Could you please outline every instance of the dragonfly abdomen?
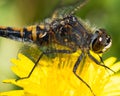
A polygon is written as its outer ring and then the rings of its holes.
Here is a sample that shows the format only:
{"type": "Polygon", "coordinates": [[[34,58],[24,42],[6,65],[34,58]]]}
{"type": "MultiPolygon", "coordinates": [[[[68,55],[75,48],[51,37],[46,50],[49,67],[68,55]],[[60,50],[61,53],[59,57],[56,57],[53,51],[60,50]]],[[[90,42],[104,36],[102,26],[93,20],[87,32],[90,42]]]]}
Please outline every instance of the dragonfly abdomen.
{"type": "Polygon", "coordinates": [[[0,36],[2,37],[11,38],[9,37],[14,36],[21,37],[21,35],[19,31],[20,31],[20,29],[16,29],[16,31],[14,28],[8,27],[0,27],[0,36]]]}
{"type": "MultiPolygon", "coordinates": [[[[18,41],[22,41],[23,40],[26,33],[28,33],[28,30],[27,32],[26,28],[19,28],[5,27],[0,27],[0,36],[3,37],[16,40],[18,41]]],[[[30,36],[31,32],[29,32],[29,34],[30,36]]]]}
{"type": "Polygon", "coordinates": [[[42,26],[41,28],[40,25],[35,25],[33,26],[26,27],[22,28],[18,28],[6,27],[0,27],[0,36],[3,37],[13,39],[19,41],[24,41],[29,42],[34,41],[32,42],[37,41],[39,41],[39,39],[43,39],[43,38],[47,33],[42,26]]]}

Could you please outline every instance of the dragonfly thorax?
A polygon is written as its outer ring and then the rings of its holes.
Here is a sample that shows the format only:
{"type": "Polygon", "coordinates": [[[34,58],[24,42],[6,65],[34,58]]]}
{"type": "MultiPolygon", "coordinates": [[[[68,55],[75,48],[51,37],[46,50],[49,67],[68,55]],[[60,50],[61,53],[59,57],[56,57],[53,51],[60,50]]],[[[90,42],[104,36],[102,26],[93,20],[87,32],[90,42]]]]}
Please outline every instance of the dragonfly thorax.
{"type": "Polygon", "coordinates": [[[58,19],[54,21],[51,23],[51,27],[54,32],[55,36],[55,42],[56,40],[59,44],[64,45],[68,47],[73,49],[74,48],[78,49],[77,48],[83,49],[85,48],[89,49],[90,42],[92,34],[92,33],[87,31],[87,30],[84,26],[81,21],[74,16],[73,15],[69,15],[67,16],[62,19],[58,19]]]}

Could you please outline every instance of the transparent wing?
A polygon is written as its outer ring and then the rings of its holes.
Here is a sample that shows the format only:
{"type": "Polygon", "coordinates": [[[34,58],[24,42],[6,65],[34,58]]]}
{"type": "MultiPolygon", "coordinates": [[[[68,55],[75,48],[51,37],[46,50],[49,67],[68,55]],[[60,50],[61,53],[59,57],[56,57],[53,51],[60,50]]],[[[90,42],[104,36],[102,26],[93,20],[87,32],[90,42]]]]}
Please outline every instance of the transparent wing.
{"type": "Polygon", "coordinates": [[[29,43],[31,44],[24,44],[20,49],[18,53],[22,53],[23,54],[29,58],[34,62],[36,62],[42,52],[40,49],[40,47],[35,44],[31,43],[33,44],[29,43]]]}
{"type": "MultiPolygon", "coordinates": [[[[58,8],[54,11],[53,18],[59,18],[59,17],[68,15],[73,14],[79,9],[83,7],[85,4],[86,6],[86,3],[90,0],[73,0],[75,1],[67,4],[62,4],[58,7],[60,8],[58,8]]],[[[64,0],[64,1],[65,1],[66,0],[64,0]]],[[[63,3],[64,3],[64,2],[63,1],[63,3]]]]}
{"type": "MultiPolygon", "coordinates": [[[[22,53],[23,54],[29,58],[34,62],[36,62],[41,54],[44,52],[46,52],[46,50],[56,50],[59,49],[57,50],[62,49],[60,50],[64,49],[68,49],[66,47],[58,45],[59,44],[50,44],[47,46],[40,46],[33,43],[27,43],[23,45],[18,52],[18,53],[22,53]]],[[[47,54],[43,55],[45,56],[50,59],[51,59],[59,55],[58,53],[49,53],[51,54],[47,54]]]]}

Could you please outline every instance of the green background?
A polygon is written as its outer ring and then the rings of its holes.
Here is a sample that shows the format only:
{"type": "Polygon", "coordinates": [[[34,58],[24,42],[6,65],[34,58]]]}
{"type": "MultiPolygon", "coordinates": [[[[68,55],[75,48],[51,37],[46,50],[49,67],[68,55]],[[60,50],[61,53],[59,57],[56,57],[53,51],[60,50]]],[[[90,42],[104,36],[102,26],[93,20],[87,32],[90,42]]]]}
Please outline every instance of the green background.
{"type": "MultiPolygon", "coordinates": [[[[20,27],[27,26],[35,24],[39,24],[41,22],[46,18],[50,17],[55,8],[61,4],[62,5],[67,6],[76,0],[65,0],[67,1],[61,0],[62,1],[58,0],[0,0],[0,26],[7,26],[20,27]]],[[[120,0],[89,0],[88,4],[81,9],[76,12],[76,15],[84,20],[86,20],[90,21],[90,24],[96,26],[105,28],[107,31],[107,33],[111,35],[113,42],[113,44],[110,50],[106,53],[103,56],[104,59],[108,57],[113,56],[118,58],[118,60],[120,60],[120,56],[119,52],[120,46],[120,0]]],[[[17,54],[19,49],[22,44],[11,40],[5,39],[0,37],[0,82],[2,82],[2,80],[9,78],[14,78],[14,76],[12,74],[10,67],[12,65],[10,62],[10,58],[16,58],[17,54]]],[[[2,83],[0,83],[0,92],[3,91],[9,90],[12,88],[8,83],[7,85],[2,83]]]]}

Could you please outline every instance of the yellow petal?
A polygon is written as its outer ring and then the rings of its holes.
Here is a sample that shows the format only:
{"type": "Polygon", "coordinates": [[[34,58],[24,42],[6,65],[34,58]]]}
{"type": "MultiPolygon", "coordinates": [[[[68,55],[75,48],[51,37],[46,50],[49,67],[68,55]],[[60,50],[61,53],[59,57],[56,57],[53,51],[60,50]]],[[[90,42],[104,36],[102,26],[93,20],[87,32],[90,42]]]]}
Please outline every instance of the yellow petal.
{"type": "MultiPolygon", "coordinates": [[[[93,95],[90,90],[81,80],[77,78],[73,72],[73,67],[80,53],[80,51],[77,52],[73,54],[62,54],[58,55],[53,59],[51,59],[45,56],[41,59],[39,63],[34,70],[29,78],[16,81],[14,79],[12,80],[4,80],[4,82],[14,84],[23,88],[23,90],[21,90],[20,89],[20,93],[24,94],[20,96],[24,96],[93,96],[93,95]]],[[[98,65],[92,60],[87,56],[85,61],[82,64],[83,60],[77,70],[77,74],[90,86],[96,96],[110,96],[110,93],[120,95],[119,92],[120,88],[119,86],[120,82],[116,82],[120,77],[113,74],[111,77],[111,75],[107,75],[109,74],[104,67],[98,65]]],[[[14,72],[16,74],[20,77],[24,77],[28,76],[29,73],[34,65],[34,63],[28,58],[21,54],[20,55],[19,53],[17,61],[16,59],[12,59],[12,61],[15,65],[11,68],[14,72]]],[[[113,64],[116,60],[116,58],[112,57],[106,60],[105,59],[105,64],[110,65],[110,68],[112,68],[117,71],[120,70],[119,63],[120,65],[120,62],[113,64]]],[[[16,94],[14,95],[19,96],[17,93],[18,91],[11,91],[10,94],[16,94]]],[[[100,57],[96,55],[96,59],[97,58],[100,57]]],[[[9,94],[9,93],[8,91],[6,94],[9,94]]],[[[93,52],[92,54],[95,56],[93,52]]]]}

